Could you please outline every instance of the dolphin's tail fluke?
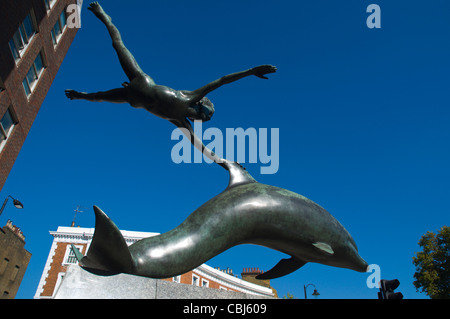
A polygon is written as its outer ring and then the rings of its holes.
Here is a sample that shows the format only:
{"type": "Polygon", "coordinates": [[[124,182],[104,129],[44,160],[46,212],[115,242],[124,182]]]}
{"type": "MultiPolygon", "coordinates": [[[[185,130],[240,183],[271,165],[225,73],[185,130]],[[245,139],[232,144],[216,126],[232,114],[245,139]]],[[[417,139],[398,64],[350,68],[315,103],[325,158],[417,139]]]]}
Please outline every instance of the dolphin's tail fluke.
{"type": "Polygon", "coordinates": [[[134,265],[130,252],[123,236],[118,228],[114,223],[101,209],[94,205],[94,210],[96,219],[94,235],[87,255],[80,258],[82,256],[79,252],[75,251],[81,267],[88,269],[97,270],[108,273],[133,273],[134,265]]]}

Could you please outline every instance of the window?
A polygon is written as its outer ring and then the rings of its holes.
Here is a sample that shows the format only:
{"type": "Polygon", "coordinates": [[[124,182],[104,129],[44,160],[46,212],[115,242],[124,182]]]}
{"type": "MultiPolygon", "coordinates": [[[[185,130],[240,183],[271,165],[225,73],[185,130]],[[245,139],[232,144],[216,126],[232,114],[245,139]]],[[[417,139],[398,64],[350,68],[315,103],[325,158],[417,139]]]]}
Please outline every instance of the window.
{"type": "Polygon", "coordinates": [[[209,287],[209,281],[208,281],[204,279],[202,279],[202,285],[200,286],[205,287],[209,287]]]}
{"type": "Polygon", "coordinates": [[[5,258],[4,259],[1,264],[0,267],[0,274],[3,274],[5,271],[8,265],[9,261],[9,259],[5,258]]]}
{"type": "Polygon", "coordinates": [[[54,46],[56,46],[64,31],[65,27],[67,23],[66,10],[64,9],[62,13],[60,15],[52,30],[51,29],[51,34],[54,46]]]}
{"type": "Polygon", "coordinates": [[[192,275],[192,285],[197,286],[199,286],[200,280],[200,278],[198,276],[194,275],[192,275]]]}
{"type": "Polygon", "coordinates": [[[181,281],[181,275],[173,277],[173,282],[180,283],[181,281]]]}
{"type": "Polygon", "coordinates": [[[33,64],[30,68],[26,76],[23,81],[23,85],[25,92],[27,96],[31,95],[32,92],[36,85],[37,81],[45,68],[44,61],[42,53],[39,53],[35,60],[33,64]]]}
{"type": "Polygon", "coordinates": [[[13,38],[9,41],[9,45],[14,58],[16,62],[20,59],[26,49],[32,38],[36,32],[36,28],[33,22],[33,18],[32,17],[33,13],[30,13],[25,19],[13,36],[13,38]]]}
{"type": "Polygon", "coordinates": [[[20,269],[20,266],[19,265],[15,265],[15,266],[12,272],[11,273],[10,281],[11,280],[13,281],[16,280],[18,274],[20,269]]]}
{"type": "Polygon", "coordinates": [[[71,247],[70,249],[68,257],[67,255],[66,263],[71,264],[75,264],[77,263],[77,259],[74,251],[71,247]]]}
{"type": "Polygon", "coordinates": [[[47,11],[51,10],[51,9],[56,1],[57,0],[44,0],[45,6],[47,10],[47,11]]]}
{"type": "MultiPolygon", "coordinates": [[[[71,246],[72,245],[68,245],[66,249],[66,251],[64,259],[63,264],[77,264],[78,262],[78,260],[74,251],[71,246]]],[[[76,248],[81,251],[83,247],[83,246],[76,245],[76,248]]]]}
{"type": "Polygon", "coordinates": [[[14,118],[14,117],[12,113],[9,108],[1,119],[0,122],[0,143],[7,139],[9,136],[14,126],[17,122],[14,118]]]}

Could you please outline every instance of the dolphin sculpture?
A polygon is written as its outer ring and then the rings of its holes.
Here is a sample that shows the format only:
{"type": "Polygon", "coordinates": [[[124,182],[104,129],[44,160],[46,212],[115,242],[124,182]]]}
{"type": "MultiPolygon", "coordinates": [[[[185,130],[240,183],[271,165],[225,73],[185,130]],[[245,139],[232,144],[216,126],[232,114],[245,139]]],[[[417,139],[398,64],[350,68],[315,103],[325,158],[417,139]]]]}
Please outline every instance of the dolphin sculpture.
{"type": "Polygon", "coordinates": [[[288,254],[291,258],[282,260],[272,269],[258,276],[257,279],[271,279],[283,276],[293,272],[309,262],[350,269],[361,272],[367,272],[368,264],[360,257],[354,240],[344,227],[324,209],[312,201],[300,195],[284,189],[258,183],[243,167],[236,163],[226,162],[230,177],[229,185],[224,191],[204,204],[192,213],[184,222],[174,229],[160,235],[143,239],[128,247],[119,229],[100,208],[94,206],[96,221],[94,235],[88,252],[85,257],[73,246],[81,266],[86,269],[100,271],[104,274],[124,273],[153,278],[168,278],[185,273],[199,266],[215,256],[232,247],[241,244],[252,244],[261,245],[288,254]]]}

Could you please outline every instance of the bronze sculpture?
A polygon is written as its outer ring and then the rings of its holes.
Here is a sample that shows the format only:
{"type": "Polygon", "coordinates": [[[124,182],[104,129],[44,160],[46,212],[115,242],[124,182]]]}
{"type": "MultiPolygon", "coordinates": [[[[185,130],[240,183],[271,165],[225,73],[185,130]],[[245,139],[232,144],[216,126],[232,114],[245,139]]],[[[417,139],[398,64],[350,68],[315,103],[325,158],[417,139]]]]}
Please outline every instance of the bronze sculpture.
{"type": "Polygon", "coordinates": [[[188,119],[192,120],[209,121],[214,113],[214,106],[206,96],[210,92],[224,85],[238,80],[244,77],[253,75],[266,80],[265,74],[276,72],[276,67],[269,65],[263,65],[247,70],[227,75],[193,91],[183,90],[176,90],[166,86],[156,84],[153,79],[142,70],[131,53],[124,45],[120,32],[112,22],[111,17],[106,14],[98,2],[92,2],[88,8],[104,23],[112,39],[114,48],[117,53],[120,63],[130,82],[125,82],[122,87],[103,92],[89,93],[79,92],[72,90],[66,90],[66,96],[70,99],[82,99],[97,102],[127,103],[136,108],[142,108],[157,116],[170,121],[178,127],[186,129],[189,133],[188,137],[195,146],[213,161],[226,168],[224,164],[225,160],[220,158],[213,152],[205,147],[201,140],[196,136],[188,119]]]}
{"type": "MultiPolygon", "coordinates": [[[[291,258],[282,260],[271,270],[259,276],[258,279],[270,279],[286,275],[298,269],[308,262],[313,262],[365,272],[369,266],[359,255],[354,240],[341,224],[323,208],[303,196],[281,188],[258,183],[241,165],[221,159],[201,143],[204,153],[229,172],[229,184],[226,189],[193,212],[181,225],[164,234],[140,240],[128,247],[118,228],[98,207],[94,206],[96,221],[95,233],[87,255],[83,255],[72,245],[82,267],[104,273],[126,273],[155,278],[166,278],[182,274],[197,267],[211,258],[236,245],[247,243],[265,246],[289,254],[291,258]]],[[[269,65],[260,66],[249,70],[228,75],[195,91],[179,91],[157,84],[141,70],[134,58],[123,44],[120,33],[97,2],[92,2],[89,8],[106,26],[111,36],[121,64],[130,81],[121,88],[99,93],[82,93],[67,89],[66,95],[71,99],[125,103],[142,108],[183,128],[187,129],[195,146],[198,139],[194,134],[188,119],[206,121],[211,118],[215,108],[205,95],[221,86],[251,74],[265,79],[265,74],[276,72],[276,68],[269,65]]]]}
{"type": "Polygon", "coordinates": [[[77,253],[81,267],[107,273],[125,273],[154,278],[168,278],[185,273],[199,266],[213,257],[234,246],[241,244],[256,244],[277,250],[290,255],[291,259],[283,259],[271,270],[257,277],[259,279],[273,279],[289,274],[309,262],[319,263],[332,266],[352,269],[361,272],[367,272],[368,265],[359,255],[354,239],[337,220],[321,207],[305,197],[284,189],[256,182],[250,174],[237,163],[227,163],[231,181],[225,191],[210,200],[195,211],[178,227],[164,234],[140,240],[128,247],[116,225],[98,207],[94,207],[96,218],[95,233],[89,250],[86,256],[77,253]]]}

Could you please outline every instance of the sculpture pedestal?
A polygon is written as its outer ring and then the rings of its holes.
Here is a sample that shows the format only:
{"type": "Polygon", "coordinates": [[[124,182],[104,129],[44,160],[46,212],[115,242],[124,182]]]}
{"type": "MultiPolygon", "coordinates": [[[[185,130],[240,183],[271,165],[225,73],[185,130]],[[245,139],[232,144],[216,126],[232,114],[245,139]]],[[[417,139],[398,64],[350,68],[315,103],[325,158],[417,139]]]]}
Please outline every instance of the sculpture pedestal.
{"type": "Polygon", "coordinates": [[[55,299],[273,299],[267,297],[235,292],[189,285],[148,278],[125,274],[120,274],[109,276],[102,276],[93,274],[85,270],[78,266],[73,265],[69,267],[59,288],[55,295],[55,299]]]}

